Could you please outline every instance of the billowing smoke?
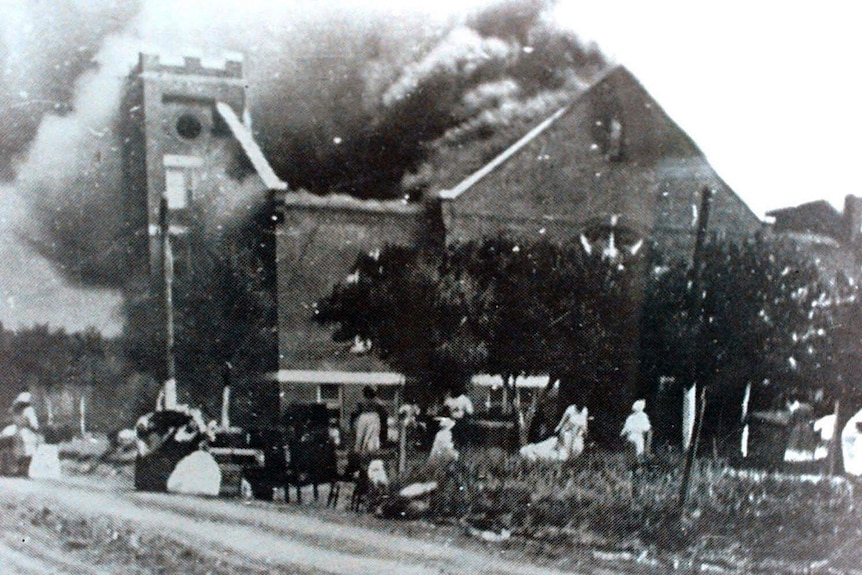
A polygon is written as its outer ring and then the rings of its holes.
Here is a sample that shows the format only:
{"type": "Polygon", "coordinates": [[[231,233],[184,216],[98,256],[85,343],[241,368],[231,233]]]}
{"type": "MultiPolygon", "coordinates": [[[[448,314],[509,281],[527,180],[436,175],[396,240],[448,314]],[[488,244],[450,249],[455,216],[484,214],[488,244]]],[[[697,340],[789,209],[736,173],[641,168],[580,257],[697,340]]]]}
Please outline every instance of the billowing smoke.
{"type": "Polygon", "coordinates": [[[48,115],[63,116],[72,111],[76,80],[83,74],[97,65],[94,58],[105,38],[125,28],[140,8],[138,0],[59,0],[47,2],[0,0],[0,131],[0,181],[14,178],[13,161],[22,154],[33,139],[42,119],[48,115]]]}
{"type": "Polygon", "coordinates": [[[127,242],[123,239],[122,210],[125,206],[121,191],[120,146],[117,118],[122,86],[121,78],[129,71],[128,54],[134,54],[134,46],[123,38],[112,36],[105,41],[99,53],[101,65],[84,73],[78,83],[78,90],[70,104],[70,112],[63,116],[45,115],[27,153],[27,159],[17,167],[17,186],[25,195],[37,226],[25,236],[39,252],[55,264],[64,276],[81,285],[120,287],[127,272],[116,264],[122,261],[127,242]]]}
{"type": "MultiPolygon", "coordinates": [[[[120,184],[119,102],[124,80],[141,51],[217,54],[227,50],[244,53],[256,136],[277,172],[293,187],[318,193],[345,192],[360,197],[396,197],[420,192],[426,187],[472,167],[517,135],[520,130],[574,95],[608,64],[595,47],[584,46],[572,32],[557,28],[547,15],[551,6],[539,0],[506,0],[457,16],[430,16],[418,9],[400,11],[399,15],[363,4],[291,2],[253,4],[245,0],[171,2],[166,0],[116,1],[13,2],[0,0],[0,68],[4,82],[0,97],[0,172],[24,193],[38,224],[27,238],[69,278],[81,284],[120,287],[129,273],[116,264],[130,247],[124,235],[123,216],[127,206],[120,184]]],[[[241,213],[254,213],[252,198],[233,198],[220,205],[245,206],[241,213]]]]}

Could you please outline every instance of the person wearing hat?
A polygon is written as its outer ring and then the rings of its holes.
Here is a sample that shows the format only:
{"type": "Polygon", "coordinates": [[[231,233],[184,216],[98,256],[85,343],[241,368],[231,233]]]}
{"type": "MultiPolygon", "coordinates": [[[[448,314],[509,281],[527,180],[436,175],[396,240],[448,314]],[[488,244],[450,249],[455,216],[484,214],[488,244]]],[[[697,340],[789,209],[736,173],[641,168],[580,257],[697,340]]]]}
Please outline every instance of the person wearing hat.
{"type": "Polygon", "coordinates": [[[632,407],[632,413],[627,417],[620,435],[626,439],[633,449],[636,460],[639,461],[649,452],[652,436],[652,430],[650,421],[645,411],[646,402],[642,399],[635,401],[632,407]]]}
{"type": "Polygon", "coordinates": [[[18,470],[19,475],[26,475],[39,442],[39,427],[37,415],[32,405],[32,394],[26,391],[19,394],[13,402],[11,409],[14,425],[17,429],[16,451],[18,470]]]}

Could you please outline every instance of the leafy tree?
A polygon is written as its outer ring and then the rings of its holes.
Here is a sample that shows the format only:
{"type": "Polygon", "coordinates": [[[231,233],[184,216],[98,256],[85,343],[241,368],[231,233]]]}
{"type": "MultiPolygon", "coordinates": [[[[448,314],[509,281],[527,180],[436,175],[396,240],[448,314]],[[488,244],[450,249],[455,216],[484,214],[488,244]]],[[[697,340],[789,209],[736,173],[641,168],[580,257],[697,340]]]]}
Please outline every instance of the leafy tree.
{"type": "Polygon", "coordinates": [[[633,391],[630,374],[636,350],[637,302],[637,265],[603,259],[599,253],[588,258],[580,245],[564,247],[548,242],[525,244],[506,238],[493,238],[449,246],[442,255],[390,246],[375,257],[360,255],[355,272],[318,305],[315,318],[322,323],[339,323],[335,338],[349,340],[356,336],[373,341],[373,351],[400,371],[424,383],[423,398],[431,399],[467,380],[471,374],[481,371],[500,375],[509,386],[518,375],[549,374],[561,381],[562,408],[572,402],[589,405],[596,413],[610,413],[615,428],[627,411],[633,391]]]}
{"type": "Polygon", "coordinates": [[[638,309],[640,300],[640,257],[626,252],[611,258],[597,250],[589,255],[580,244],[563,246],[546,241],[523,243],[502,237],[464,244],[453,249],[452,266],[475,278],[483,299],[484,320],[476,323],[489,351],[485,369],[506,379],[520,375],[549,374],[551,381],[560,381],[558,413],[570,404],[587,405],[597,418],[594,437],[606,444],[614,440],[616,425],[621,424],[634,393],[638,309]]]}
{"type": "Polygon", "coordinates": [[[752,384],[751,409],[773,409],[779,400],[794,393],[809,394],[822,383],[827,318],[819,312],[817,303],[826,293],[815,265],[793,244],[774,239],[756,238],[744,243],[714,242],[706,246],[699,273],[700,293],[692,293],[692,272],[683,261],[656,266],[645,297],[641,359],[645,378],[654,384],[661,375],[675,377],[677,393],[693,384],[692,378],[709,389],[704,432],[706,438],[736,440],[745,388],[752,384]],[[698,305],[702,308],[702,317],[697,316],[698,305]]]}
{"type": "Polygon", "coordinates": [[[337,323],[341,325],[334,335],[336,340],[350,340],[356,337],[373,342],[373,352],[401,372],[422,383],[415,391],[421,402],[428,403],[448,389],[454,389],[466,383],[473,372],[483,363],[486,353],[474,330],[471,319],[476,315],[469,310],[474,300],[471,283],[446,272],[440,259],[428,252],[412,248],[388,246],[378,254],[360,256],[349,280],[336,285],[330,295],[319,302],[315,311],[315,320],[321,323],[337,323]]]}
{"type": "MultiPolygon", "coordinates": [[[[838,282],[829,297],[818,298],[814,311],[823,319],[826,327],[816,355],[819,356],[817,382],[824,393],[824,399],[830,406],[837,407],[836,429],[840,435],[847,422],[862,406],[862,386],[859,376],[862,371],[862,347],[859,343],[862,339],[862,302],[859,286],[844,282],[838,282]]],[[[833,471],[843,469],[843,461],[839,441],[833,441],[832,464],[833,471]]]]}

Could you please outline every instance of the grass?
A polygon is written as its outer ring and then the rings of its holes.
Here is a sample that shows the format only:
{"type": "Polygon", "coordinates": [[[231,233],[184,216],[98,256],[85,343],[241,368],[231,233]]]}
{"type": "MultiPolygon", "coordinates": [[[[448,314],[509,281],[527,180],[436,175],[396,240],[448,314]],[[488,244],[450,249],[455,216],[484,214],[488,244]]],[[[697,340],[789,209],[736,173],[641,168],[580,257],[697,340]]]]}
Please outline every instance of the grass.
{"type": "Polygon", "coordinates": [[[735,471],[720,461],[700,460],[694,472],[689,498],[684,513],[680,514],[677,505],[682,464],[680,453],[663,453],[633,471],[624,454],[590,452],[571,462],[531,462],[495,449],[462,452],[460,461],[442,466],[418,463],[409,468],[399,484],[436,479],[441,485],[431,501],[431,512],[437,519],[463,521],[476,528],[498,531],[506,528],[526,538],[557,539],[604,548],[641,550],[651,548],[660,552],[713,552],[744,556],[747,560],[822,561],[858,563],[862,546],[862,501],[847,480],[803,480],[798,477],[735,471]]]}

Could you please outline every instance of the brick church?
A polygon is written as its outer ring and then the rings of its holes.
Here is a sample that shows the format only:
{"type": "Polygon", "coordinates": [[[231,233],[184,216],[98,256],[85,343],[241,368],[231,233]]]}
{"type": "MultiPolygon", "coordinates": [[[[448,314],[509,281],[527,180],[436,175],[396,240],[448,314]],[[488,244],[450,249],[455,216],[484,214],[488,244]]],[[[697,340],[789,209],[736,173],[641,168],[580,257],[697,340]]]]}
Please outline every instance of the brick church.
{"type": "Polygon", "coordinates": [[[151,238],[151,269],[158,269],[157,229],[159,201],[167,196],[171,234],[181,243],[189,204],[209,193],[230,193],[233,187],[276,197],[276,240],[279,370],[267,379],[278,381],[283,401],[324,401],[345,418],[364,384],[376,385],[383,399],[397,405],[404,379],[371,354],[353,354],[347,345],[332,341],[332,329],[312,322],[312,306],[351,272],[358,254],[393,244],[437,246],[499,234],[527,240],[541,237],[561,242],[612,235],[619,241],[633,243],[649,240],[663,253],[682,258],[690,257],[694,242],[701,191],[708,186],[714,193],[708,231],[719,236],[746,238],[761,228],[761,221],[717,175],[695,144],[669,117],[624,67],[612,68],[568,104],[538,123],[491,161],[446,189],[430,187],[418,202],[364,200],[338,195],[318,196],[291,190],[273,171],[251,135],[241,59],[212,64],[190,57],[173,63],[144,54],[131,76],[123,110],[129,115],[124,156],[126,172],[139,188],[129,196],[148,200],[129,209],[146,211],[148,227],[137,232],[151,238]],[[255,173],[240,181],[229,176],[230,156],[237,153],[245,157],[255,173]]]}

